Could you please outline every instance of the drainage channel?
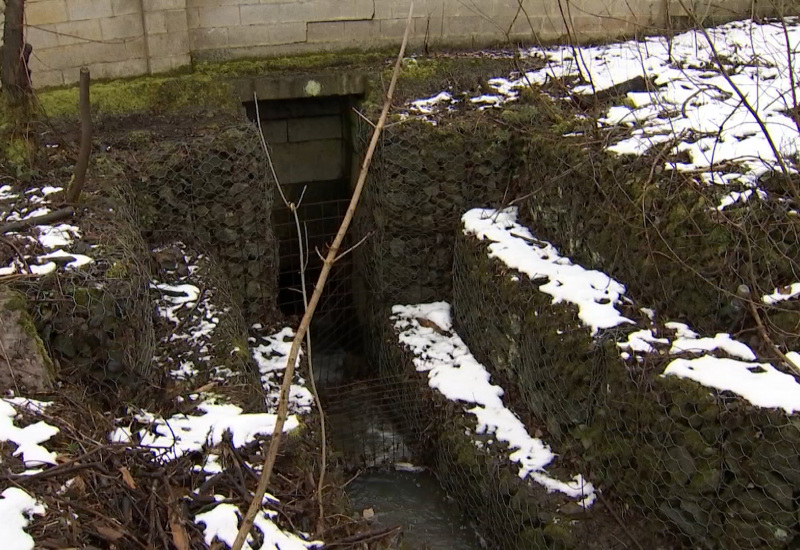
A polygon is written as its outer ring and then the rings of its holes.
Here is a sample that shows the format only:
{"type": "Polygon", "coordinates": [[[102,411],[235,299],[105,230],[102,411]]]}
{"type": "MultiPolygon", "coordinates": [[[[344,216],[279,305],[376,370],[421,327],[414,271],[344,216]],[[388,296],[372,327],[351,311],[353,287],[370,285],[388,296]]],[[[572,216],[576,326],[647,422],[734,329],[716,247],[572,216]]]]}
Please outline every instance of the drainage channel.
{"type": "MultiPolygon", "coordinates": [[[[347,255],[335,264],[311,327],[314,375],[325,412],[334,464],[353,476],[347,488],[353,509],[374,523],[374,528],[401,526],[399,548],[428,549],[482,549],[479,538],[455,501],[444,492],[433,473],[419,465],[431,463],[421,451],[419,433],[426,420],[410,421],[409,411],[399,411],[397,381],[374,379],[376,370],[363,359],[363,344],[353,297],[353,255],[347,255]]],[[[285,199],[298,204],[297,220],[281,202],[276,202],[272,223],[279,242],[279,306],[283,314],[296,317],[304,311],[300,274],[302,266],[308,283],[316,280],[322,267],[321,254],[333,239],[350,200],[355,141],[352,107],[360,100],[357,94],[283,99],[244,103],[245,110],[252,121],[257,113],[285,199]],[[297,239],[297,221],[302,228],[303,239],[297,239]]],[[[346,241],[344,250],[356,243],[346,241]]]]}
{"type": "Polygon", "coordinates": [[[314,361],[320,397],[325,407],[332,455],[335,463],[352,476],[346,488],[353,510],[372,523],[376,532],[396,526],[401,528],[397,548],[430,549],[479,549],[484,547],[478,534],[455,500],[444,491],[433,473],[423,465],[431,462],[421,441],[420,433],[426,421],[400,409],[398,397],[404,392],[403,382],[395,378],[368,379],[345,384],[338,382],[349,379],[348,365],[363,362],[359,355],[338,350],[317,350],[314,361]]]}

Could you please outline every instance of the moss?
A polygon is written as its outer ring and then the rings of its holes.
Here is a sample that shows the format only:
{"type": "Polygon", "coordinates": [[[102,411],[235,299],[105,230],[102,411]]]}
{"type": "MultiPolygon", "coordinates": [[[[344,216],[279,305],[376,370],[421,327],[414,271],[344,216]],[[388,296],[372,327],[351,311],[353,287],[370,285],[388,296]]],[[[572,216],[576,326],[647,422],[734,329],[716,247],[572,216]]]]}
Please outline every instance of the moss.
{"type": "MultiPolygon", "coordinates": [[[[392,54],[389,50],[372,52],[345,52],[314,54],[262,59],[236,60],[222,63],[214,62],[198,63],[192,72],[186,73],[186,69],[163,75],[93,82],[91,89],[92,110],[94,114],[125,114],[141,112],[165,113],[189,109],[213,110],[217,112],[236,112],[240,105],[234,94],[231,79],[236,77],[326,69],[340,69],[346,66],[357,67],[376,66],[392,54]]],[[[74,115],[77,111],[78,91],[76,86],[41,91],[38,96],[44,111],[51,117],[74,115]]]]}
{"type": "Polygon", "coordinates": [[[224,62],[200,62],[195,67],[195,72],[218,77],[261,75],[278,72],[295,72],[333,68],[374,66],[396,55],[396,51],[389,49],[367,52],[355,50],[307,54],[261,59],[242,59],[224,62]]]}
{"type": "MultiPolygon", "coordinates": [[[[161,113],[177,111],[185,109],[197,110],[201,109],[219,112],[236,112],[239,107],[233,92],[232,83],[205,72],[171,77],[153,76],[93,83],[91,89],[92,110],[94,115],[145,112],[161,113]]],[[[72,87],[42,91],[38,97],[43,109],[51,117],[74,115],[78,108],[78,88],[72,87]]]]}
{"type": "Polygon", "coordinates": [[[15,166],[23,166],[27,164],[32,153],[32,146],[26,139],[19,137],[11,137],[5,142],[4,153],[5,157],[8,162],[15,166]]]}
{"type": "Polygon", "coordinates": [[[8,294],[3,308],[7,311],[26,311],[26,301],[25,296],[18,292],[6,291],[8,294]]]}
{"type": "Polygon", "coordinates": [[[0,92],[0,163],[5,163],[11,170],[17,178],[27,180],[30,176],[30,169],[35,153],[35,142],[32,137],[35,133],[31,132],[31,123],[35,121],[31,111],[31,103],[27,101],[17,104],[10,104],[0,92]]]}
{"type": "Polygon", "coordinates": [[[38,354],[42,359],[48,372],[54,377],[56,373],[55,366],[40,336],[27,308],[27,300],[23,294],[15,291],[4,290],[5,297],[4,310],[12,312],[18,312],[19,316],[18,323],[21,328],[23,333],[27,335],[35,345],[38,354]]]}
{"type": "Polygon", "coordinates": [[[106,278],[115,279],[124,278],[129,274],[128,266],[124,262],[120,261],[116,261],[107,269],[105,274],[106,278]]]}
{"type": "Polygon", "coordinates": [[[249,348],[249,344],[244,336],[237,336],[233,338],[231,343],[232,349],[232,353],[235,354],[237,360],[244,362],[249,362],[251,359],[249,348]]]}

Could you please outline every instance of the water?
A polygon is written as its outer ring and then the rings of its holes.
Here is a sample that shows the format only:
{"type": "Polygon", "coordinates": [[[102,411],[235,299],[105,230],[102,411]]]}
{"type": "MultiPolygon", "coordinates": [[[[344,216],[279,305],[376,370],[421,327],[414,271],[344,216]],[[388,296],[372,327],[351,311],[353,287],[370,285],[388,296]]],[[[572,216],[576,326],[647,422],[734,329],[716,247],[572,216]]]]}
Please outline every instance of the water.
{"type": "MultiPolygon", "coordinates": [[[[432,474],[425,471],[396,471],[391,466],[416,461],[411,446],[399,432],[392,419],[397,420],[397,384],[387,380],[359,381],[343,384],[362,358],[335,347],[329,350],[320,345],[314,355],[315,376],[325,409],[332,452],[339,464],[347,470],[362,470],[361,474],[348,484],[346,489],[354,511],[362,514],[366,508],[375,513],[370,520],[376,529],[402,526],[402,549],[425,550],[475,550],[483,548],[478,537],[456,502],[448,497],[432,474]]],[[[405,431],[413,440],[415,432],[405,425],[405,431]]]]}
{"type": "Polygon", "coordinates": [[[347,488],[353,509],[360,513],[370,508],[375,512],[371,521],[378,527],[388,527],[399,524],[403,527],[403,547],[418,550],[475,550],[483,548],[479,539],[455,502],[448,498],[433,475],[426,472],[383,471],[368,471],[351,482],[347,488]]]}

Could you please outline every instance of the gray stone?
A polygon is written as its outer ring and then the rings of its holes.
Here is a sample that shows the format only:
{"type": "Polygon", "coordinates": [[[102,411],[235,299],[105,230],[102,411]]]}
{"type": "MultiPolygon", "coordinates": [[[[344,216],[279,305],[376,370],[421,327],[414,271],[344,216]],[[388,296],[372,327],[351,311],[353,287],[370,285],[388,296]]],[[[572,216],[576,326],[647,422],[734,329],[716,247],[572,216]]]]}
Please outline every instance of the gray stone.
{"type": "Polygon", "coordinates": [[[5,392],[11,390],[18,394],[42,393],[53,390],[54,367],[35,328],[32,320],[25,308],[25,299],[21,294],[5,289],[0,289],[0,342],[2,346],[0,356],[0,391],[5,392]]]}

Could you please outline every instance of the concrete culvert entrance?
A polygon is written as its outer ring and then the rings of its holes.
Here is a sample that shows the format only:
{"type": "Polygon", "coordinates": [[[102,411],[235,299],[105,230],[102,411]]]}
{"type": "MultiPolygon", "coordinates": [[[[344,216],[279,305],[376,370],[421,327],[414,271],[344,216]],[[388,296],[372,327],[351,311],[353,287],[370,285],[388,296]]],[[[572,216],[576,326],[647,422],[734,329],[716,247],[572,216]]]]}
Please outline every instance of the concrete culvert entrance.
{"type": "MultiPolygon", "coordinates": [[[[301,258],[305,258],[305,274],[309,298],[322,267],[322,260],[340,225],[350,199],[353,146],[351,120],[352,107],[360,100],[356,95],[262,101],[244,104],[251,121],[259,115],[264,136],[270,148],[275,171],[287,202],[298,204],[297,221],[280,196],[276,196],[272,215],[274,230],[279,243],[279,306],[282,314],[301,316],[304,310],[301,277],[301,258]],[[298,239],[298,221],[303,235],[302,245],[298,239]]],[[[353,306],[351,278],[352,256],[347,255],[335,264],[312,323],[315,375],[319,382],[328,383],[342,382],[345,375],[342,369],[353,369],[361,363],[352,359],[361,354],[361,335],[353,306]]],[[[351,243],[349,238],[345,243],[345,250],[351,243]]]]}

